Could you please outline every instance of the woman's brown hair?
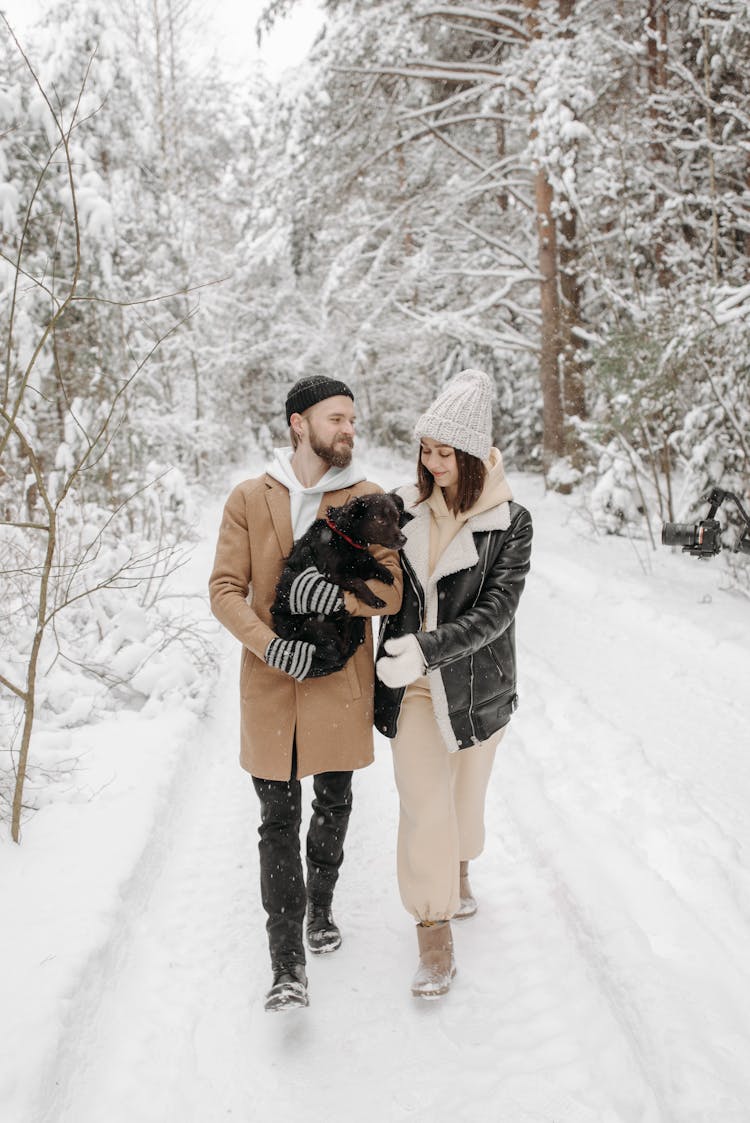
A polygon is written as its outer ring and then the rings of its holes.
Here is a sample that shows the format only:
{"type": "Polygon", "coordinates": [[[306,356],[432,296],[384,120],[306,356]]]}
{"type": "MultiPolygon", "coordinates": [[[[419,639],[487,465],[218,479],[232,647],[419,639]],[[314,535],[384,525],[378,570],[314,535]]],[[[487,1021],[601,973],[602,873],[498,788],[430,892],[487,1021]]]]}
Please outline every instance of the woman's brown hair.
{"type": "MultiPolygon", "coordinates": [[[[452,508],[454,513],[460,513],[470,509],[477,501],[483,489],[487,472],[484,461],[462,450],[454,449],[458,471],[456,495],[452,508]]],[[[423,502],[431,495],[435,484],[434,478],[422,462],[422,451],[420,446],[417,465],[418,502],[423,502]]]]}

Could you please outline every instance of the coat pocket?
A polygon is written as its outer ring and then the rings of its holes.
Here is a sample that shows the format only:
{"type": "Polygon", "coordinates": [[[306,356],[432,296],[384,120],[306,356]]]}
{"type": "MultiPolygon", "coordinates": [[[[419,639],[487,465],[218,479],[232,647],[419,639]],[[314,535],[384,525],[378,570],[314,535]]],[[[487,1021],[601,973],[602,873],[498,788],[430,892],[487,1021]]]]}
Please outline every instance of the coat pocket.
{"type": "Polygon", "coordinates": [[[512,686],[509,682],[498,654],[489,645],[476,652],[471,658],[471,690],[472,706],[481,705],[503,694],[507,694],[512,686]]]}
{"type": "Polygon", "coordinates": [[[360,682],[355,665],[355,658],[353,655],[346,663],[344,668],[351,693],[353,699],[359,699],[362,695],[362,691],[360,682]]]}
{"type": "Polygon", "coordinates": [[[240,673],[240,696],[245,697],[249,690],[249,683],[256,668],[262,661],[254,654],[247,647],[243,646],[242,651],[240,673]]]}
{"type": "Polygon", "coordinates": [[[506,725],[517,708],[518,703],[516,693],[511,693],[502,698],[497,698],[484,704],[473,713],[473,728],[479,741],[484,742],[498,730],[506,725]]]}

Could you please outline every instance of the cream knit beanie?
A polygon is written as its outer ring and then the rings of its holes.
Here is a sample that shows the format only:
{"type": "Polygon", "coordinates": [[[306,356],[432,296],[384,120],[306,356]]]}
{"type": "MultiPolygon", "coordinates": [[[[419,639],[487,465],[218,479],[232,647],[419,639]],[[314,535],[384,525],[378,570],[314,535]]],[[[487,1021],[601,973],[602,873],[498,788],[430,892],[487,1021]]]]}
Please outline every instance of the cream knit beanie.
{"type": "Polygon", "coordinates": [[[415,438],[427,437],[468,453],[484,461],[489,457],[492,444],[492,399],[494,395],[494,388],[491,378],[480,370],[466,369],[452,377],[435,401],[417,421],[414,431],[415,438]]]}

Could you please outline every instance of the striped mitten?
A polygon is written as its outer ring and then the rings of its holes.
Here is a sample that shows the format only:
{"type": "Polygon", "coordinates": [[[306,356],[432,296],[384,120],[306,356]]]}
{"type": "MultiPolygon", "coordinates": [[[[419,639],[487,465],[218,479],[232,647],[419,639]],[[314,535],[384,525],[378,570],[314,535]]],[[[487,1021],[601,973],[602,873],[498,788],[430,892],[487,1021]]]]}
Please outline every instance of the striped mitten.
{"type": "Polygon", "coordinates": [[[269,644],[264,653],[264,658],[267,665],[280,670],[299,681],[304,680],[309,674],[316,649],[315,645],[301,640],[286,640],[276,637],[269,644]]]}
{"type": "Polygon", "coordinates": [[[339,586],[325,579],[315,567],[311,566],[304,570],[295,578],[290,587],[289,602],[291,614],[317,614],[328,615],[342,610],[344,606],[342,591],[339,586]]]}

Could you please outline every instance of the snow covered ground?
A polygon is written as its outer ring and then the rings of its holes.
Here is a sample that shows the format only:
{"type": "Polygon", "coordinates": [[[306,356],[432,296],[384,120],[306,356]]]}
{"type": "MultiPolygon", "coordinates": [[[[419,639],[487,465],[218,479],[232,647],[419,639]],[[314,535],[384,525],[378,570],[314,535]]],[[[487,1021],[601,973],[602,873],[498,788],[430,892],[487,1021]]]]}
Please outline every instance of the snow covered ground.
{"type": "MultiPolygon", "coordinates": [[[[378,740],[376,764],[355,777],[355,807],[335,911],[345,933],[341,951],[309,962],[311,1007],[289,1015],[266,1015],[261,1005],[270,976],[257,886],[256,801],[249,780],[237,765],[237,644],[217,633],[225,664],[209,718],[174,706],[157,717],[130,713],[71,732],[70,751],[81,758],[72,786],[25,823],[22,846],[0,843],[2,897],[0,1011],[0,1120],[4,1123],[270,1123],[395,1123],[412,1120],[506,1123],[748,1123],[750,1112],[750,601],[723,590],[722,565],[595,535],[575,501],[544,494],[540,479],[516,475],[511,482],[535,519],[533,566],[518,616],[521,704],[496,763],[489,796],[487,849],[472,871],[481,911],[455,926],[458,972],[451,994],[439,1002],[418,1004],[408,993],[417,944],[395,884],[396,801],[387,741],[378,740]]],[[[203,591],[221,508],[204,513],[205,538],[185,578],[203,591]]],[[[368,456],[369,473],[388,487],[403,480],[405,471],[383,453],[368,456]]]]}

